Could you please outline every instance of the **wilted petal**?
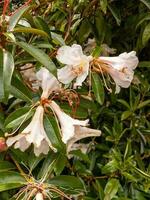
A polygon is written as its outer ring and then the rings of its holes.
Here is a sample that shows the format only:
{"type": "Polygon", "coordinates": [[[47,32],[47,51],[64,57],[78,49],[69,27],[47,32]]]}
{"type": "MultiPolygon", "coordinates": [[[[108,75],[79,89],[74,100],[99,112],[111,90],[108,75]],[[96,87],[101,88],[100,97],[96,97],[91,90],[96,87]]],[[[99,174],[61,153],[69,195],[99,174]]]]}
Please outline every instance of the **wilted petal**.
{"type": "Polygon", "coordinates": [[[79,64],[82,56],[83,56],[83,54],[81,46],[76,44],[74,44],[70,47],[71,46],[63,46],[58,49],[56,58],[62,63],[65,64],[70,65],[79,64]]]}
{"type": "Polygon", "coordinates": [[[46,68],[41,68],[36,74],[37,78],[41,83],[41,87],[43,91],[42,96],[40,97],[44,98],[48,98],[51,92],[60,90],[60,85],[58,81],[55,76],[50,73],[46,68]]]}
{"type": "Polygon", "coordinates": [[[62,68],[57,70],[57,73],[58,79],[61,83],[66,84],[70,83],[76,76],[76,75],[73,71],[72,67],[67,65],[68,66],[66,66],[62,68]]]}
{"type": "Polygon", "coordinates": [[[57,116],[60,123],[62,134],[62,140],[64,143],[68,143],[66,142],[73,137],[75,133],[75,125],[84,126],[88,125],[88,120],[85,120],[83,121],[71,118],[70,116],[63,112],[59,106],[58,106],[53,100],[50,104],[51,109],[55,112],[57,116]]]}

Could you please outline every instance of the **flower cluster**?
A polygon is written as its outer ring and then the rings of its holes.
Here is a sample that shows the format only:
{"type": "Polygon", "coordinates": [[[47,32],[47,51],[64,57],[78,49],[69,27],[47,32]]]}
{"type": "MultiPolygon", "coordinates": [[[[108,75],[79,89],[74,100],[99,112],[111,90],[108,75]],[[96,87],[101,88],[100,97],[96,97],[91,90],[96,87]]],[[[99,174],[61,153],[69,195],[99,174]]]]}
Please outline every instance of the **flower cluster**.
{"type": "Polygon", "coordinates": [[[52,144],[46,133],[43,123],[44,114],[46,108],[50,108],[54,114],[56,116],[60,126],[61,134],[62,141],[66,144],[67,150],[68,154],[74,147],[73,147],[77,141],[87,137],[98,136],[102,135],[100,130],[88,128],[89,124],[89,119],[81,120],[75,119],[65,113],[60,107],[50,96],[53,93],[59,93],[62,89],[62,84],[70,84],[73,80],[73,88],[75,89],[80,86],[80,88],[88,75],[90,70],[103,74],[107,73],[111,76],[114,81],[116,85],[116,93],[120,92],[120,87],[127,88],[131,83],[134,74],[134,70],[138,64],[138,59],[135,52],[133,51],[129,53],[123,53],[116,57],[103,57],[95,58],[92,56],[88,56],[84,55],[81,46],[76,44],[71,45],[73,46],[64,46],[59,49],[56,58],[62,63],[66,65],[60,69],[58,69],[57,74],[58,79],[53,75],[46,69],[42,68],[36,73],[36,77],[42,90],[41,99],[40,103],[38,105],[30,123],[19,135],[13,136],[8,138],[6,142],[8,146],[14,145],[14,148],[18,148],[22,151],[26,151],[32,143],[34,146],[34,152],[37,157],[42,153],[47,154],[50,149],[56,152],[57,150],[52,144]]]}

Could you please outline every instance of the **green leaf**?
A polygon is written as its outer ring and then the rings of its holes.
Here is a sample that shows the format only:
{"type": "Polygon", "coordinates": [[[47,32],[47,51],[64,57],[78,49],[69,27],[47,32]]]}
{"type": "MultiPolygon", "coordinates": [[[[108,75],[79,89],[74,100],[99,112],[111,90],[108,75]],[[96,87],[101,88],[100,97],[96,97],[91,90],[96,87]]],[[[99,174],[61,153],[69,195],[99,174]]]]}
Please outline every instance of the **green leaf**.
{"type": "Polygon", "coordinates": [[[75,192],[75,190],[79,191],[77,190],[83,191],[84,189],[83,183],[81,182],[79,178],[73,176],[61,175],[62,176],[57,176],[49,180],[48,183],[51,184],[61,187],[71,190],[75,192]]]}
{"type": "Polygon", "coordinates": [[[34,18],[34,22],[37,28],[42,30],[47,33],[48,37],[50,38],[51,37],[51,33],[48,25],[45,20],[38,16],[37,16],[35,17],[34,18]]]}
{"type": "Polygon", "coordinates": [[[129,109],[130,109],[130,105],[127,103],[128,102],[122,99],[118,99],[117,101],[129,109]]]}
{"type": "Polygon", "coordinates": [[[29,27],[21,27],[17,28],[14,28],[13,32],[26,33],[30,33],[39,35],[45,37],[49,38],[49,36],[45,31],[33,28],[29,27]]]}
{"type": "Polygon", "coordinates": [[[1,59],[0,64],[0,99],[4,101],[7,101],[9,96],[11,82],[12,76],[14,69],[14,62],[13,57],[11,53],[5,50],[0,49],[0,61],[1,59]]]}
{"type": "Polygon", "coordinates": [[[50,152],[49,153],[44,161],[40,170],[38,174],[38,179],[44,179],[42,178],[46,179],[51,174],[54,169],[54,167],[56,164],[58,158],[58,154],[54,153],[52,151],[50,152]]]}
{"type": "Polygon", "coordinates": [[[4,63],[3,70],[3,74],[4,88],[5,96],[5,100],[7,100],[9,96],[10,88],[12,76],[14,69],[14,61],[13,57],[11,53],[7,51],[4,51],[3,60],[4,58],[3,63],[4,61],[3,65],[4,63]]]}
{"type": "Polygon", "coordinates": [[[96,182],[97,191],[99,195],[99,199],[102,200],[104,199],[104,191],[99,181],[97,179],[96,182]]]}
{"type": "Polygon", "coordinates": [[[92,89],[94,93],[96,99],[98,103],[101,103],[99,104],[103,105],[105,96],[103,85],[101,80],[98,74],[96,73],[92,73],[92,89]]]}
{"type": "Polygon", "coordinates": [[[2,172],[9,171],[16,168],[13,164],[7,161],[0,161],[0,174],[2,172]]]}
{"type": "Polygon", "coordinates": [[[113,198],[117,192],[119,187],[119,181],[116,179],[113,178],[109,180],[106,185],[104,191],[105,195],[104,200],[109,200],[113,199],[113,198]]]}
{"type": "Polygon", "coordinates": [[[143,32],[142,38],[142,42],[143,46],[145,46],[149,40],[150,38],[150,23],[148,23],[145,28],[143,32]]]}
{"type": "Polygon", "coordinates": [[[150,100],[148,100],[141,102],[137,107],[137,109],[140,109],[144,107],[149,105],[150,107],[150,100]]]}
{"type": "Polygon", "coordinates": [[[21,187],[26,184],[26,182],[24,178],[18,173],[14,172],[2,172],[4,173],[0,173],[0,192],[12,189],[21,187]]]}
{"type": "Polygon", "coordinates": [[[10,90],[11,94],[17,98],[21,99],[27,102],[32,103],[32,94],[30,90],[22,83],[24,82],[15,77],[13,77],[12,82],[11,88],[10,90]]]}
{"type": "Polygon", "coordinates": [[[53,146],[57,148],[62,150],[64,148],[64,144],[63,144],[61,139],[59,127],[55,118],[51,116],[45,115],[44,120],[44,127],[48,137],[50,140],[53,146]]]}
{"type": "Polygon", "coordinates": [[[132,112],[128,110],[124,112],[123,112],[121,116],[121,120],[125,120],[126,119],[132,115],[132,112]]]}
{"type": "Polygon", "coordinates": [[[3,51],[0,47],[0,100],[3,100],[4,96],[4,92],[3,81],[3,51]]]}
{"type": "Polygon", "coordinates": [[[139,0],[147,6],[147,8],[149,8],[150,10],[150,0],[139,0]]]}
{"type": "Polygon", "coordinates": [[[29,9],[29,6],[26,6],[22,7],[23,8],[17,10],[10,18],[9,20],[8,31],[12,31],[17,24],[20,19],[25,12],[29,9]]]}
{"type": "Polygon", "coordinates": [[[21,47],[31,55],[40,63],[48,69],[51,73],[55,75],[56,73],[56,67],[54,63],[53,63],[49,57],[43,50],[39,49],[36,47],[32,45],[28,44],[24,42],[18,42],[17,44],[21,47]]]}
{"type": "Polygon", "coordinates": [[[88,37],[91,31],[90,26],[89,20],[87,19],[83,19],[79,28],[78,35],[78,37],[79,43],[83,43],[88,37]]]}
{"type": "Polygon", "coordinates": [[[27,121],[33,114],[33,109],[31,112],[30,108],[31,110],[31,107],[22,107],[24,108],[20,108],[11,113],[6,119],[4,124],[6,128],[13,128],[18,126],[23,122],[27,121]]]}
{"type": "Polygon", "coordinates": [[[95,35],[97,45],[98,45],[100,46],[103,42],[106,34],[106,30],[107,24],[101,12],[97,12],[95,16],[94,25],[92,26],[93,30],[93,34],[95,35]]]}
{"type": "Polygon", "coordinates": [[[107,8],[108,3],[107,0],[100,0],[100,5],[101,9],[104,13],[105,14],[106,14],[107,8]]]}
{"type": "Polygon", "coordinates": [[[118,9],[115,8],[117,7],[113,7],[109,5],[108,6],[108,7],[110,11],[115,19],[118,25],[120,26],[121,22],[121,17],[118,9]]]}

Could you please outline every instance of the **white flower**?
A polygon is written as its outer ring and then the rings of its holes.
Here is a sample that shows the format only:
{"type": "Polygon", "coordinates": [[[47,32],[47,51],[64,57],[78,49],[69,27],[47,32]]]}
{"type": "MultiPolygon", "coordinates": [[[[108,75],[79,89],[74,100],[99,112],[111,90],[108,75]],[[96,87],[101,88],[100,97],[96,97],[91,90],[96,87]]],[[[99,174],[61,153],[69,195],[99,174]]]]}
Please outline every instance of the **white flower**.
{"type": "Polygon", "coordinates": [[[116,85],[116,92],[117,94],[120,90],[120,86],[124,88],[126,88],[130,85],[133,78],[134,72],[133,70],[137,67],[138,63],[139,62],[135,51],[130,51],[132,52],[128,53],[125,52],[116,57],[99,57],[99,61],[102,63],[104,63],[108,66],[106,67],[105,65],[104,70],[102,65],[102,70],[107,71],[113,79],[115,81],[116,85]]]}
{"type": "Polygon", "coordinates": [[[32,143],[34,146],[34,152],[36,156],[39,156],[41,153],[46,154],[48,153],[49,149],[50,148],[55,151],[57,150],[52,146],[52,145],[49,139],[48,138],[46,133],[44,129],[43,122],[44,109],[41,105],[39,106],[38,106],[30,124],[21,132],[22,133],[13,137],[8,138],[6,142],[8,146],[10,146],[14,144],[14,148],[18,148],[22,151],[25,151],[32,143]]]}
{"type": "Polygon", "coordinates": [[[52,100],[49,106],[56,114],[60,123],[62,135],[62,140],[67,146],[67,152],[71,151],[73,144],[77,141],[84,138],[89,137],[95,136],[99,136],[101,135],[101,131],[99,130],[91,129],[86,127],[84,127],[88,125],[88,121],[90,120],[79,120],[71,118],[70,116],[63,112],[59,106],[53,101],[52,100]]]}
{"type": "Polygon", "coordinates": [[[60,85],[58,81],[55,76],[50,73],[46,68],[42,68],[36,73],[37,79],[42,83],[40,84],[43,91],[42,96],[41,94],[41,98],[48,98],[50,94],[54,91],[56,91],[60,89],[60,85]]]}
{"type": "Polygon", "coordinates": [[[57,73],[58,77],[58,80],[63,83],[66,84],[70,83],[72,80],[76,78],[76,82],[74,84],[74,88],[76,88],[78,86],[82,86],[82,82],[85,80],[88,75],[89,67],[89,62],[91,61],[92,57],[93,56],[87,56],[83,54],[81,46],[76,44],[74,44],[70,47],[71,46],[64,46],[58,49],[57,54],[56,58],[62,63],[67,65],[66,66],[60,69],[59,68],[57,73]]]}

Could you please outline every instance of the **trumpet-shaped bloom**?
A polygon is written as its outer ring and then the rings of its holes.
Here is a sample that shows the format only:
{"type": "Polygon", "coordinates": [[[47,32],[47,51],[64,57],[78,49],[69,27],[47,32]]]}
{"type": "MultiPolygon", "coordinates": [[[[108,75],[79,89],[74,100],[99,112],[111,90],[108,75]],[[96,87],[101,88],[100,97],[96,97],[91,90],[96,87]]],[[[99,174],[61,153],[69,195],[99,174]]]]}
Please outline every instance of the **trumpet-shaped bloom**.
{"type": "Polygon", "coordinates": [[[55,112],[57,116],[60,123],[62,134],[62,140],[66,145],[67,143],[67,152],[71,151],[73,144],[77,141],[84,138],[89,137],[95,136],[99,136],[101,135],[101,131],[99,130],[91,129],[86,127],[84,127],[88,125],[88,121],[90,120],[79,120],[71,118],[70,116],[63,112],[59,106],[53,101],[50,104],[51,109],[55,112]]]}
{"type": "Polygon", "coordinates": [[[48,98],[50,94],[54,91],[56,91],[60,89],[60,85],[58,81],[55,76],[50,73],[46,68],[41,68],[36,74],[37,78],[40,82],[41,87],[43,91],[42,96],[41,94],[41,98],[48,98]]]}
{"type": "Polygon", "coordinates": [[[116,92],[117,94],[120,90],[120,87],[126,88],[130,85],[133,78],[134,72],[133,70],[137,67],[138,63],[139,62],[135,51],[130,51],[132,52],[128,53],[125,52],[116,57],[99,57],[100,62],[104,63],[108,66],[103,69],[103,65],[102,68],[103,70],[108,72],[115,82],[116,84],[116,92]]]}
{"type": "Polygon", "coordinates": [[[49,149],[50,148],[56,151],[56,150],[52,145],[48,138],[46,133],[44,129],[43,122],[44,109],[41,105],[39,106],[38,106],[34,115],[31,122],[29,124],[22,132],[22,133],[13,137],[8,138],[6,142],[8,146],[12,146],[14,143],[14,148],[18,148],[22,151],[25,151],[32,143],[34,146],[34,152],[36,156],[39,156],[41,153],[46,154],[48,153],[49,149]]]}
{"type": "Polygon", "coordinates": [[[59,68],[57,73],[58,77],[58,80],[63,83],[66,84],[70,83],[72,80],[76,78],[76,82],[74,84],[74,88],[76,88],[78,86],[82,86],[82,82],[85,80],[88,75],[89,67],[89,62],[91,61],[92,57],[93,56],[87,56],[83,54],[81,46],[76,44],[74,44],[70,47],[71,46],[64,46],[58,49],[57,54],[56,58],[62,63],[67,65],[66,66],[60,69],[59,68]]]}

